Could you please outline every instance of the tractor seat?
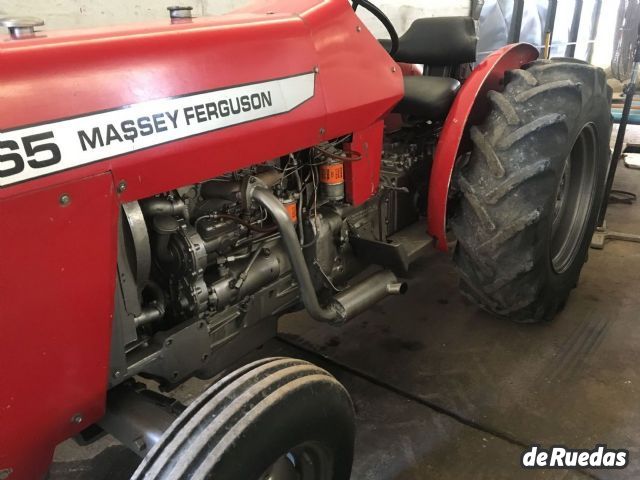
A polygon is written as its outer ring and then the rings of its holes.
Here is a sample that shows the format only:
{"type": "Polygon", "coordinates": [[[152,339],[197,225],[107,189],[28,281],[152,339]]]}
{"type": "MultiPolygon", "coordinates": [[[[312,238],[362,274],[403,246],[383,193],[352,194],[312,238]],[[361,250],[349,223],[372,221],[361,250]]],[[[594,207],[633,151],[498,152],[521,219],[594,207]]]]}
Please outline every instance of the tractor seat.
{"type": "Polygon", "coordinates": [[[445,120],[457,93],[460,88],[460,82],[455,79],[447,77],[417,76],[405,76],[404,79],[405,96],[395,108],[394,112],[434,121],[445,120]]]}

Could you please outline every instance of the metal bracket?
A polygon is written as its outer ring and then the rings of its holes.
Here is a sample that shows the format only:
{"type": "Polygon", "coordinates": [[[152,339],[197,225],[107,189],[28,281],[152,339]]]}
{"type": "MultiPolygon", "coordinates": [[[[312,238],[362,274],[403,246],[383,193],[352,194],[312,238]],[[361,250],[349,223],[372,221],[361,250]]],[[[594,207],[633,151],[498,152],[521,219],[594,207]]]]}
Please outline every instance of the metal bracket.
{"type": "Polygon", "coordinates": [[[615,240],[640,243],[640,235],[613,231],[608,230],[605,221],[602,227],[597,227],[592,238],[591,248],[598,249],[603,249],[607,240],[615,240]]]}
{"type": "Polygon", "coordinates": [[[255,189],[259,187],[264,188],[270,188],[259,177],[255,176],[247,176],[242,179],[241,192],[241,203],[244,209],[249,209],[253,201],[253,193],[255,189]]]}

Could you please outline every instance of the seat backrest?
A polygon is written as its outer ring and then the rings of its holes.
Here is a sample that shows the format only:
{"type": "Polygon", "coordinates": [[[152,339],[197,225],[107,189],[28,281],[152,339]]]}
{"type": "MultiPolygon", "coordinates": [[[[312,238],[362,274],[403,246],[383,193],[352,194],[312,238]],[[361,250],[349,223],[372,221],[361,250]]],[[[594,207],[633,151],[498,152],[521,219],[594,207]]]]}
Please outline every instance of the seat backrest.
{"type": "Polygon", "coordinates": [[[454,65],[476,61],[476,47],[478,39],[474,20],[470,17],[434,17],[419,19],[415,21],[401,38],[398,51],[394,56],[395,60],[399,62],[437,66],[454,65]]]}

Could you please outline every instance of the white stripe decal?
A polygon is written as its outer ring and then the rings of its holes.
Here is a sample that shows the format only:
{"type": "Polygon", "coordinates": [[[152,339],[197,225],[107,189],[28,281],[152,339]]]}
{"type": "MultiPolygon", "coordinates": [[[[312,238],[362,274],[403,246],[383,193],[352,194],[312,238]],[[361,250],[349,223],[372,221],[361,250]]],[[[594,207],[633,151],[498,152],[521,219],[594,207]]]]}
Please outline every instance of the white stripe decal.
{"type": "Polygon", "coordinates": [[[114,110],[0,132],[0,187],[17,183],[113,157],[130,153],[180,139],[288,112],[294,109],[314,96],[315,73],[307,73],[298,76],[171,98],[155,100],[131,105],[114,110]]]}

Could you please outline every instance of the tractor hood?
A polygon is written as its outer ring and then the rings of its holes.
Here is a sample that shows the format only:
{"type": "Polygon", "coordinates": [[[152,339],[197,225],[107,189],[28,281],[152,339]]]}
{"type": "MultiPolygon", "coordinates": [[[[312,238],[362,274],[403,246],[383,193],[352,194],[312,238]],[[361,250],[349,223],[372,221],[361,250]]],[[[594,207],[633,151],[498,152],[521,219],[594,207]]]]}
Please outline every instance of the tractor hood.
{"type": "Polygon", "coordinates": [[[273,158],[332,138],[365,128],[384,116],[402,96],[402,77],[399,69],[350,8],[347,0],[265,0],[227,15],[178,21],[171,20],[113,28],[55,32],[41,31],[34,38],[12,39],[7,33],[0,36],[0,163],[0,198],[111,170],[115,180],[126,179],[130,187],[121,200],[135,199],[273,158]]]}

